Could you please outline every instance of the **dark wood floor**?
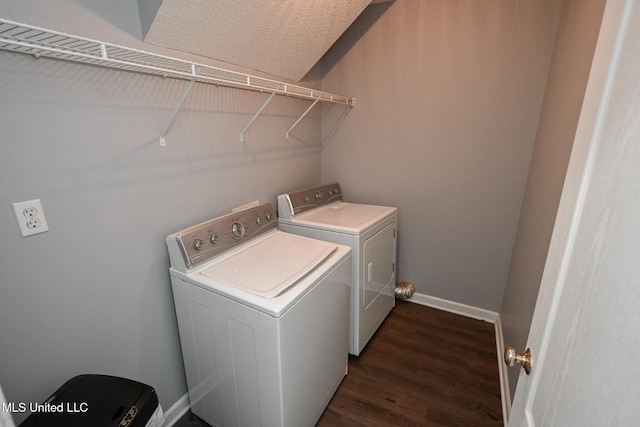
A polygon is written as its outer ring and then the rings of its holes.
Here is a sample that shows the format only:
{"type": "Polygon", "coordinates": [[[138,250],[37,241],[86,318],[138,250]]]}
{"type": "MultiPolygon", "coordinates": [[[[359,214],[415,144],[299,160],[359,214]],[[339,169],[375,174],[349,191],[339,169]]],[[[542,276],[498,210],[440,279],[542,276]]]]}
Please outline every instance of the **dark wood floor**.
{"type": "MultiPolygon", "coordinates": [[[[359,357],[350,356],[348,374],[318,422],[317,427],[398,426],[426,426],[466,427],[503,426],[494,326],[487,322],[476,320],[408,302],[399,302],[359,357]]],[[[188,412],[175,426],[208,426],[188,412]]]]}
{"type": "Polygon", "coordinates": [[[318,423],[317,427],[366,426],[465,426],[503,426],[494,324],[476,320],[408,302],[400,301],[359,357],[349,357],[349,371],[318,423]]]}

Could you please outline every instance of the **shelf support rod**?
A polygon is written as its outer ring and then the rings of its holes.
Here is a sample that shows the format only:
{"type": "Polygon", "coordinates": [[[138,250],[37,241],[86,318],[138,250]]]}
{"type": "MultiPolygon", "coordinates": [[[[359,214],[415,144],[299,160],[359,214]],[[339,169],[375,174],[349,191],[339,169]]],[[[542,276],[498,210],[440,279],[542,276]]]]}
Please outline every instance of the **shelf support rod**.
{"type": "Polygon", "coordinates": [[[315,100],[307,109],[298,119],[287,131],[286,133],[286,137],[288,140],[291,131],[295,128],[298,124],[309,112],[320,100],[321,98],[320,96],[315,99],[315,100]]]}
{"type": "Polygon", "coordinates": [[[166,146],[165,136],[172,124],[177,114],[178,113],[196,81],[197,76],[200,70],[200,67],[196,68],[192,63],[192,74],[193,76],[172,114],[167,124],[160,134],[158,139],[161,146],[166,146]]]}
{"type": "Polygon", "coordinates": [[[240,138],[241,142],[245,142],[244,135],[246,132],[257,118],[276,95],[278,90],[280,89],[281,85],[279,85],[276,89],[269,97],[255,114],[249,122],[240,133],[240,138]]]}

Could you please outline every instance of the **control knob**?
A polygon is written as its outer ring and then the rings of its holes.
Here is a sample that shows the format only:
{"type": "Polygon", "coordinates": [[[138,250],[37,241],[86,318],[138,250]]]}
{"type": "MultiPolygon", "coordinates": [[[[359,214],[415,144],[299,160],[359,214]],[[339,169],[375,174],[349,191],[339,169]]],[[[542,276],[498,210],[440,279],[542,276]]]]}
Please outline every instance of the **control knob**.
{"type": "Polygon", "coordinates": [[[232,224],[232,230],[231,228],[232,233],[234,236],[239,238],[243,237],[245,233],[245,229],[244,225],[238,222],[236,222],[232,224]]]}
{"type": "Polygon", "coordinates": [[[203,241],[199,239],[195,239],[193,243],[193,248],[198,251],[202,249],[203,241]]]}

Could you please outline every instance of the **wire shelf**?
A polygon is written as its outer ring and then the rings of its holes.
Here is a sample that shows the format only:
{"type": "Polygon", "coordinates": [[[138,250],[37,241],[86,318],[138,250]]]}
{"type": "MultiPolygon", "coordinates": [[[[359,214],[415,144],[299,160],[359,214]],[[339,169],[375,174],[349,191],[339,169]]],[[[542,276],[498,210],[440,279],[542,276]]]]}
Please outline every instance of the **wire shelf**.
{"type": "Polygon", "coordinates": [[[37,58],[45,57],[122,70],[182,79],[191,81],[165,128],[161,132],[158,139],[161,146],[166,146],[165,136],[192,87],[195,82],[200,82],[241,89],[263,92],[270,92],[271,96],[254,116],[240,134],[240,140],[244,142],[244,134],[273,97],[278,95],[314,101],[311,105],[286,133],[287,139],[293,129],[319,101],[345,105],[347,110],[355,105],[355,99],[274,80],[197,63],[90,39],[12,21],[0,18],[0,49],[15,52],[32,55],[37,58]]]}
{"type": "Polygon", "coordinates": [[[183,79],[249,90],[274,93],[281,95],[323,102],[328,102],[350,106],[355,105],[355,99],[278,81],[161,55],[41,28],[0,18],[0,49],[27,54],[83,63],[93,65],[109,67],[123,70],[183,79]]]}

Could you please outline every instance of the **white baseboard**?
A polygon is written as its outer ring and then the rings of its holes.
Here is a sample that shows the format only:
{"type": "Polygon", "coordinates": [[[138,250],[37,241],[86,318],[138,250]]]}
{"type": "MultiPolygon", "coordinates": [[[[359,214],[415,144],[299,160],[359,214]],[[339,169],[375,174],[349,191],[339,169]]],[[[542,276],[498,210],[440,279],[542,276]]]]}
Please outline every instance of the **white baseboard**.
{"type": "Polygon", "coordinates": [[[187,392],[182,397],[177,400],[165,413],[165,422],[164,427],[172,427],[190,408],[190,403],[187,392]]]}
{"type": "Polygon", "coordinates": [[[498,369],[501,392],[501,396],[503,419],[504,426],[506,427],[511,408],[510,392],[506,367],[502,360],[502,355],[504,352],[504,341],[501,322],[499,313],[484,309],[467,305],[460,303],[418,293],[414,293],[412,297],[406,301],[423,305],[475,319],[489,322],[494,324],[495,330],[498,369]]]}
{"type": "Polygon", "coordinates": [[[498,313],[488,310],[467,305],[460,303],[418,293],[414,293],[412,297],[406,301],[412,302],[449,312],[480,320],[483,320],[494,324],[498,318],[498,313]]]}

